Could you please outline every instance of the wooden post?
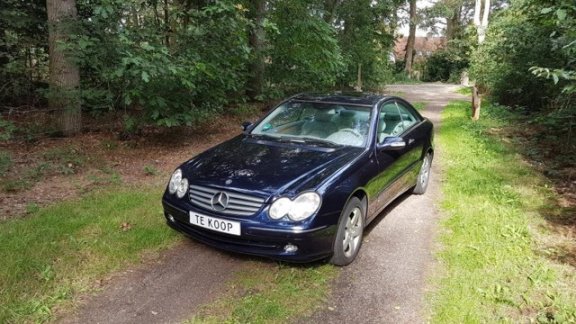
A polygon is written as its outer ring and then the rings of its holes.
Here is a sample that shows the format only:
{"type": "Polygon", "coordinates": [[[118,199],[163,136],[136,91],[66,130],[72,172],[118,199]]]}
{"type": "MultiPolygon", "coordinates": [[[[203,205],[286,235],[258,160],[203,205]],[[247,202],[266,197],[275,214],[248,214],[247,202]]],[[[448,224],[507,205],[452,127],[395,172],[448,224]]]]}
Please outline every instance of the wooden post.
{"type": "Polygon", "coordinates": [[[472,118],[473,120],[477,120],[480,118],[481,100],[482,99],[479,93],[479,91],[477,85],[474,85],[472,91],[472,118]]]}

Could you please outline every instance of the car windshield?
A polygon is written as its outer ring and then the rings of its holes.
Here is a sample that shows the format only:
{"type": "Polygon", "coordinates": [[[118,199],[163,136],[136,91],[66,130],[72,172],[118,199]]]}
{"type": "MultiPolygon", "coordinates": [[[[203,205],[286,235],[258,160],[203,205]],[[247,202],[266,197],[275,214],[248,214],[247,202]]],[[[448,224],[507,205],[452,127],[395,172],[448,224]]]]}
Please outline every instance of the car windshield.
{"type": "Polygon", "coordinates": [[[291,141],[312,142],[360,147],[366,146],[369,129],[371,108],[363,106],[354,106],[343,104],[333,104],[313,102],[289,101],[279,106],[251,130],[252,135],[265,135],[291,141]]]}

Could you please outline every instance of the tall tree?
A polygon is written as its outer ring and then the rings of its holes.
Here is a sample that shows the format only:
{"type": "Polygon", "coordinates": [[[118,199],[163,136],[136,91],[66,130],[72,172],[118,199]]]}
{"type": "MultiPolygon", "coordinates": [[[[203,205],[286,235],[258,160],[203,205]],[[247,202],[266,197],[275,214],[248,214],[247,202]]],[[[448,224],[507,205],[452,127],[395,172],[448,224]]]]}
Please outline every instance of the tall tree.
{"type": "Polygon", "coordinates": [[[261,95],[264,83],[265,62],[264,51],[264,47],[265,33],[263,24],[266,16],[266,0],[251,0],[249,11],[250,17],[253,23],[249,35],[249,42],[253,55],[252,61],[250,65],[250,77],[247,92],[248,96],[252,99],[254,99],[261,95]]]}
{"type": "Polygon", "coordinates": [[[64,46],[69,39],[71,34],[71,30],[77,17],[77,10],[75,0],[47,0],[46,4],[49,29],[49,57],[50,93],[49,104],[52,109],[61,110],[61,130],[66,135],[71,135],[77,133],[81,130],[81,103],[79,94],[80,82],[80,75],[78,67],[69,53],[64,46]]]}
{"type": "Polygon", "coordinates": [[[409,76],[412,72],[412,65],[414,54],[414,49],[416,29],[416,11],[417,7],[416,4],[416,0],[409,0],[409,34],[406,46],[405,65],[405,70],[409,76]]]}
{"type": "MultiPolygon", "coordinates": [[[[482,0],[476,0],[475,5],[474,18],[473,20],[477,30],[478,40],[479,45],[483,43],[485,39],[486,31],[488,24],[489,15],[490,11],[490,0],[484,0],[484,6],[482,6],[482,0]]],[[[482,91],[483,93],[482,85],[477,82],[473,85],[472,102],[472,119],[477,121],[480,117],[480,113],[482,97],[482,91]]]]}

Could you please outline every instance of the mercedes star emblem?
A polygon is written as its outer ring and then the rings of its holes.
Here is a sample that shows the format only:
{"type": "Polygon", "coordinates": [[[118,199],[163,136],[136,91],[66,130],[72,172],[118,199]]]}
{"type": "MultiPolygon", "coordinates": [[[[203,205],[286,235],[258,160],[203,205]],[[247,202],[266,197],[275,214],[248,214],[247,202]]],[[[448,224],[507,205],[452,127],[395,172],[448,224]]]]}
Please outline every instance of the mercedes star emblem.
{"type": "Polygon", "coordinates": [[[212,197],[211,202],[211,204],[212,208],[216,211],[221,211],[225,210],[228,206],[229,200],[229,196],[224,192],[218,192],[212,197]]]}

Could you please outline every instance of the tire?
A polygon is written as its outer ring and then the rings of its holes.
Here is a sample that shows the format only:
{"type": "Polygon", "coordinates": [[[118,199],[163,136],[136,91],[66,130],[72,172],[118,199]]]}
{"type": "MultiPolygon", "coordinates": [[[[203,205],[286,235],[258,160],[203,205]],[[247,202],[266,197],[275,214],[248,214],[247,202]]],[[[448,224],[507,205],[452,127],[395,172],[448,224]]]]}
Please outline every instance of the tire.
{"type": "Polygon", "coordinates": [[[423,160],[421,168],[418,175],[416,184],[413,190],[413,194],[421,195],[425,193],[427,189],[429,182],[430,176],[430,172],[432,160],[432,153],[427,153],[423,160]]]}
{"type": "Polygon", "coordinates": [[[329,263],[339,266],[345,266],[353,262],[357,255],[362,244],[364,225],[366,217],[366,210],[365,203],[356,197],[352,197],[345,206],[341,215],[335,240],[333,246],[333,255],[329,263]]]}

